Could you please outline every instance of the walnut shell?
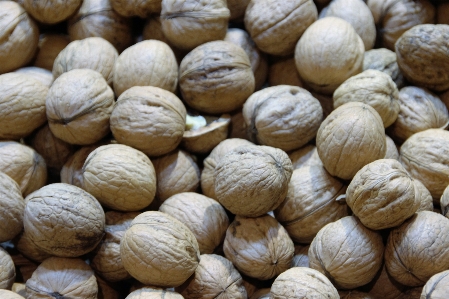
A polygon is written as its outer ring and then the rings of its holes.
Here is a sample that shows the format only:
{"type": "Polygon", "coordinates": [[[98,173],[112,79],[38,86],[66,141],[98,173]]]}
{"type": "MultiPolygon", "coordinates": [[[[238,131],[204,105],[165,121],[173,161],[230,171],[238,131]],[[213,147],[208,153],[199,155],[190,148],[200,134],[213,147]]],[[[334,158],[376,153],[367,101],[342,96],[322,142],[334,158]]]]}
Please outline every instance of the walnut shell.
{"type": "Polygon", "coordinates": [[[305,145],[305,146],[301,148],[289,153],[289,157],[292,162],[293,168],[294,170],[297,169],[308,166],[323,166],[323,165],[319,156],[318,153],[316,146],[312,145],[305,145]]]}
{"type": "MultiPolygon", "coordinates": [[[[30,237],[29,238],[30,233],[23,232],[19,237],[16,246],[19,252],[25,257],[30,260],[38,262],[41,262],[48,258],[52,256],[52,255],[46,252],[40,248],[34,243],[33,242],[30,237]]],[[[32,273],[33,273],[35,269],[33,269],[30,274],[30,277],[32,273]]]]}
{"type": "Polygon", "coordinates": [[[423,211],[417,213],[411,218],[398,227],[392,230],[389,235],[385,250],[385,262],[388,273],[398,282],[407,286],[422,286],[435,274],[449,268],[449,236],[445,233],[449,228],[449,219],[439,214],[428,211],[423,211]]]}
{"type": "Polygon", "coordinates": [[[239,272],[254,278],[265,280],[275,277],[291,267],[294,251],[294,245],[287,232],[279,223],[276,219],[269,215],[265,215],[257,218],[248,218],[237,216],[228,228],[223,246],[225,257],[230,260],[239,271],[239,272]]]}
{"type": "Polygon", "coordinates": [[[407,288],[393,280],[388,273],[384,264],[373,280],[366,286],[361,288],[367,292],[375,298],[396,299],[401,296],[401,293],[405,291],[407,288]]]}
{"type": "Polygon", "coordinates": [[[308,253],[310,246],[311,245],[303,246],[299,245],[295,245],[295,255],[294,255],[292,263],[292,267],[309,267],[309,262],[308,253]]]}
{"type": "Polygon", "coordinates": [[[415,194],[418,199],[419,199],[420,205],[420,206],[416,212],[427,210],[428,211],[434,211],[433,200],[433,199],[428,189],[423,185],[421,181],[417,180],[414,180],[415,186],[415,194]]]}
{"type": "Polygon", "coordinates": [[[119,14],[126,17],[138,16],[142,18],[146,18],[152,14],[156,14],[160,13],[161,9],[161,0],[146,0],[142,1],[136,0],[131,1],[119,0],[110,0],[111,5],[114,10],[119,14]]]}
{"type": "Polygon", "coordinates": [[[184,299],[184,297],[178,293],[177,292],[169,291],[163,289],[150,287],[144,287],[139,289],[138,289],[130,293],[125,299],[184,299]]]}
{"type": "Polygon", "coordinates": [[[388,127],[396,121],[400,108],[398,97],[399,97],[399,92],[396,85],[390,76],[378,70],[367,70],[348,79],[339,86],[335,91],[333,95],[334,108],[340,107],[342,105],[349,102],[361,102],[370,105],[378,112],[382,119],[384,127],[388,127]]]}
{"type": "Polygon", "coordinates": [[[24,0],[23,6],[30,15],[37,20],[42,23],[49,24],[55,24],[63,21],[67,19],[78,9],[82,2],[82,0],[56,1],[58,0],[45,1],[24,0]]]}
{"type": "MultiPolygon", "coordinates": [[[[16,277],[16,273],[14,264],[12,259],[8,252],[1,247],[0,248],[0,289],[8,289],[10,290],[14,282],[16,277]]],[[[5,297],[0,297],[3,298],[5,297]]]]}
{"type": "Polygon", "coordinates": [[[384,157],[386,152],[386,140],[382,121],[375,109],[368,105],[358,102],[351,102],[343,105],[334,110],[322,123],[317,133],[316,141],[318,153],[323,164],[327,171],[332,175],[347,180],[352,178],[362,167],[371,162],[384,157]]]}
{"type": "Polygon", "coordinates": [[[294,267],[280,274],[274,281],[270,291],[272,299],[297,298],[335,299],[340,298],[336,289],[328,278],[316,270],[304,267],[294,267]]]}
{"type": "Polygon", "coordinates": [[[261,216],[278,207],[286,197],[288,189],[288,184],[293,170],[291,162],[286,153],[279,149],[267,146],[242,146],[231,151],[219,160],[215,168],[215,193],[218,200],[221,204],[233,214],[248,217],[256,217],[261,216]]]}
{"type": "Polygon", "coordinates": [[[230,42],[222,41],[216,41],[203,44],[197,47],[184,57],[180,65],[179,72],[179,83],[181,92],[184,100],[191,107],[201,112],[216,114],[224,113],[232,111],[242,106],[245,101],[253,92],[255,88],[255,81],[248,56],[242,48],[230,42]]]}
{"type": "Polygon", "coordinates": [[[21,299],[25,298],[23,296],[12,291],[0,289],[0,297],[3,299],[21,299]]]}
{"type": "Polygon", "coordinates": [[[142,213],[133,220],[130,227],[126,232],[121,242],[121,246],[120,250],[123,264],[128,272],[139,281],[147,285],[156,285],[166,287],[177,287],[186,281],[195,271],[198,265],[200,258],[199,248],[195,237],[191,231],[182,223],[174,218],[164,213],[156,211],[151,211],[142,213]]]}
{"type": "Polygon", "coordinates": [[[258,48],[265,52],[273,55],[284,56],[293,53],[297,42],[304,32],[318,17],[317,8],[312,0],[296,0],[285,2],[280,2],[273,0],[256,1],[252,0],[248,5],[246,9],[244,18],[245,26],[258,48]]]}
{"type": "Polygon", "coordinates": [[[386,136],[386,153],[384,159],[394,159],[399,161],[399,152],[397,147],[393,140],[387,135],[386,136]]]}
{"type": "Polygon", "coordinates": [[[47,87],[50,88],[54,80],[52,72],[46,69],[45,69],[38,67],[28,66],[30,67],[23,67],[14,71],[16,73],[18,73],[25,74],[40,82],[47,87]]]}
{"type": "Polygon", "coordinates": [[[46,116],[45,101],[49,90],[48,87],[28,75],[17,73],[7,73],[0,76],[0,140],[17,140],[27,136],[46,122],[46,116]]]}
{"type": "Polygon", "coordinates": [[[109,120],[114,104],[114,93],[100,73],[89,69],[74,69],[63,74],[55,80],[48,93],[46,101],[46,112],[50,128],[53,134],[58,138],[66,142],[73,144],[85,145],[92,144],[100,140],[109,133],[109,120]]]}
{"type": "Polygon", "coordinates": [[[43,68],[52,71],[55,60],[59,54],[70,42],[70,36],[63,34],[57,34],[45,33],[40,35],[39,40],[37,53],[33,64],[34,66],[43,68]]]}
{"type": "Polygon", "coordinates": [[[287,85],[294,86],[303,87],[302,81],[296,66],[294,57],[286,57],[278,58],[271,62],[269,67],[268,78],[269,85],[273,86],[282,85],[287,85]]]}
{"type": "Polygon", "coordinates": [[[447,294],[447,290],[449,286],[449,270],[447,270],[436,274],[431,277],[425,284],[421,294],[421,298],[431,299],[435,299],[444,298],[447,294]]]}
{"type": "Polygon", "coordinates": [[[330,94],[334,92],[336,88],[348,78],[361,72],[363,67],[364,49],[363,41],[355,31],[351,24],[342,19],[335,17],[326,17],[315,22],[305,31],[296,46],[295,53],[295,59],[297,68],[302,79],[306,83],[314,90],[321,93],[330,94]]]}
{"type": "Polygon", "coordinates": [[[248,98],[243,107],[243,114],[245,121],[249,138],[252,142],[265,145],[276,147],[286,151],[297,149],[303,146],[315,137],[323,118],[323,114],[320,102],[308,91],[300,87],[284,85],[269,87],[254,93],[248,98]]]}
{"type": "MultiPolygon", "coordinates": [[[[11,290],[15,293],[19,295],[20,295],[19,298],[24,299],[26,295],[26,287],[25,283],[14,283],[11,290]],[[21,295],[23,297],[20,297],[21,295]]],[[[14,298],[6,297],[6,294],[0,293],[1,296],[2,294],[2,298],[12,299],[14,298]]]]}
{"type": "Polygon", "coordinates": [[[348,215],[348,211],[347,206],[336,201],[337,196],[344,194],[346,187],[343,183],[333,177],[321,166],[305,166],[298,169],[294,170],[289,183],[287,196],[280,206],[274,211],[275,217],[285,228],[294,242],[299,243],[310,243],[321,228],[330,223],[348,215]]]}
{"type": "Polygon", "coordinates": [[[372,280],[382,265],[384,247],[381,235],[363,226],[361,222],[354,216],[348,216],[336,221],[328,224],[320,230],[310,245],[309,254],[308,253],[310,268],[315,269],[327,276],[337,288],[350,289],[364,285],[372,280]]]}
{"type": "Polygon", "coordinates": [[[83,260],[67,258],[51,257],[40,264],[30,279],[26,281],[27,298],[49,298],[47,299],[55,298],[92,299],[97,299],[98,287],[96,279],[92,270],[83,260]]]}
{"type": "Polygon", "coordinates": [[[229,260],[221,256],[213,254],[202,254],[200,257],[200,262],[193,276],[182,285],[175,289],[186,299],[205,299],[209,298],[224,299],[230,298],[237,299],[247,299],[247,293],[243,284],[242,278],[240,274],[229,260]]]}
{"type": "Polygon", "coordinates": [[[111,287],[112,286],[98,276],[96,274],[96,278],[98,286],[98,299],[120,299],[122,298],[119,292],[115,289],[111,287]]]}
{"type": "Polygon", "coordinates": [[[0,227],[0,243],[11,240],[21,232],[23,228],[23,213],[25,206],[25,202],[18,184],[14,180],[4,173],[0,171],[0,223],[3,223],[0,227]]]}
{"type": "MultiPolygon", "coordinates": [[[[449,3],[439,3],[441,4],[437,4],[436,13],[437,24],[449,24],[449,13],[448,15],[449,9],[449,3]]],[[[443,2],[442,0],[441,2],[443,2]]]]}
{"type": "Polygon", "coordinates": [[[401,72],[397,63],[397,58],[396,53],[388,49],[384,48],[378,49],[372,49],[364,53],[363,71],[370,69],[373,69],[381,71],[391,76],[391,77],[396,84],[398,88],[402,88],[405,84],[403,76],[401,72]]]}

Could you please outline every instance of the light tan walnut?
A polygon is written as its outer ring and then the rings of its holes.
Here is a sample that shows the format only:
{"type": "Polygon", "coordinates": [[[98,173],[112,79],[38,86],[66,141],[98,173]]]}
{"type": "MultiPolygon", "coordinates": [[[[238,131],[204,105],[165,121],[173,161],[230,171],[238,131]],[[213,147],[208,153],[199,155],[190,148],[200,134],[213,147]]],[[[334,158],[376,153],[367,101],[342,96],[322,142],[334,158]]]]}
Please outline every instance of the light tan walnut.
{"type": "Polygon", "coordinates": [[[377,49],[373,49],[366,51],[364,55],[363,70],[373,69],[381,71],[391,76],[391,77],[396,84],[398,88],[402,88],[405,84],[403,76],[401,72],[397,63],[397,58],[396,53],[388,49],[384,48],[377,49]]]}
{"type": "MultiPolygon", "coordinates": [[[[416,212],[427,210],[428,211],[433,211],[434,207],[433,203],[434,201],[429,191],[419,180],[415,179],[414,181],[415,185],[415,194],[418,199],[419,199],[420,205],[420,206],[416,212]]],[[[441,206],[442,210],[444,209],[441,206]]],[[[435,202],[438,203],[438,201],[435,202]]]]}
{"type": "Polygon", "coordinates": [[[399,161],[399,152],[397,147],[394,141],[387,135],[386,136],[386,147],[387,145],[386,153],[384,159],[394,159],[399,161]]]}
{"type": "Polygon", "coordinates": [[[19,294],[16,293],[12,291],[0,289],[0,297],[3,299],[23,299],[24,297],[19,294]]]}
{"type": "Polygon", "coordinates": [[[3,223],[0,227],[0,243],[11,240],[21,232],[23,228],[23,215],[25,204],[21,191],[18,185],[14,180],[4,173],[0,171],[0,223],[3,223]]]}
{"type": "Polygon", "coordinates": [[[40,35],[39,40],[37,53],[33,63],[34,66],[43,68],[52,71],[55,59],[58,55],[70,42],[70,36],[63,34],[57,34],[45,33],[40,35]]]}
{"type": "Polygon", "coordinates": [[[323,165],[319,156],[318,153],[316,146],[312,145],[305,145],[305,146],[301,148],[291,152],[288,154],[290,159],[291,159],[294,171],[296,169],[297,169],[308,166],[323,166],[323,165]]]}
{"type": "Polygon", "coordinates": [[[15,266],[13,261],[11,257],[6,250],[4,250],[1,246],[0,248],[0,289],[6,289],[10,290],[15,280],[16,276],[15,266]]]}
{"type": "Polygon", "coordinates": [[[27,67],[23,67],[18,69],[13,72],[18,73],[20,73],[25,74],[35,79],[40,82],[44,85],[50,88],[54,80],[52,72],[46,69],[45,69],[38,67],[31,66],[27,67]]]}

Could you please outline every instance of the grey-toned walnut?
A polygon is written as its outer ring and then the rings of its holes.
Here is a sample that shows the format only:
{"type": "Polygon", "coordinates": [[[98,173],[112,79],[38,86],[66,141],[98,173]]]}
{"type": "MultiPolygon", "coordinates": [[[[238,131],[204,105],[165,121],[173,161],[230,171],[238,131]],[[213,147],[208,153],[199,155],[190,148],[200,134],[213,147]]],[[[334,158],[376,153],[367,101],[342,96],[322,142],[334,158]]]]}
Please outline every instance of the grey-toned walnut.
{"type": "Polygon", "coordinates": [[[239,272],[251,277],[262,280],[266,280],[275,277],[290,268],[294,254],[294,245],[287,232],[279,223],[276,219],[269,215],[265,215],[255,218],[248,218],[237,216],[227,230],[223,247],[225,256],[232,262],[239,272]]]}
{"type": "Polygon", "coordinates": [[[54,80],[52,72],[46,69],[38,67],[30,66],[28,67],[23,67],[18,69],[13,72],[17,73],[21,73],[31,77],[37,80],[49,88],[52,84],[54,80]]]}
{"type": "MultiPolygon", "coordinates": [[[[434,207],[433,203],[434,201],[429,191],[419,180],[415,179],[414,181],[415,185],[415,194],[418,199],[419,199],[420,205],[420,206],[416,212],[427,210],[428,211],[434,211],[434,207]]],[[[438,203],[438,201],[435,202],[438,203]]]]}
{"type": "Polygon", "coordinates": [[[386,153],[384,159],[394,159],[399,161],[399,152],[397,147],[394,141],[387,135],[386,136],[386,153]]]}
{"type": "Polygon", "coordinates": [[[1,246],[0,248],[0,289],[6,289],[10,290],[15,280],[16,276],[15,268],[14,263],[11,257],[6,250],[4,250],[1,246]]]}
{"type": "Polygon", "coordinates": [[[312,145],[307,145],[303,147],[288,154],[291,161],[292,161],[293,169],[297,169],[308,166],[323,166],[323,165],[319,156],[318,153],[316,146],[312,145]]]}
{"type": "Polygon", "coordinates": [[[402,88],[405,84],[403,76],[401,72],[397,63],[397,58],[396,53],[388,49],[384,48],[380,48],[378,49],[372,49],[364,53],[363,70],[372,69],[378,70],[390,75],[393,80],[396,84],[398,88],[402,88]]]}
{"type": "Polygon", "coordinates": [[[300,77],[298,70],[297,70],[294,57],[286,56],[288,57],[277,57],[270,63],[268,75],[268,81],[270,86],[285,85],[304,87],[300,77]]]}
{"type": "Polygon", "coordinates": [[[52,71],[53,67],[54,61],[59,54],[70,42],[70,36],[63,34],[57,34],[45,33],[40,35],[39,40],[37,53],[33,63],[34,66],[43,68],[52,71]]]}
{"type": "Polygon", "coordinates": [[[131,1],[125,0],[110,0],[111,5],[114,10],[119,14],[125,17],[137,16],[142,18],[146,18],[152,14],[159,14],[161,10],[161,0],[135,0],[131,1]]]}
{"type": "Polygon", "coordinates": [[[295,245],[295,255],[294,255],[292,263],[292,267],[309,267],[309,264],[308,251],[310,247],[310,245],[305,246],[299,245],[295,245]]]}
{"type": "Polygon", "coordinates": [[[23,227],[23,212],[25,207],[25,203],[20,189],[17,183],[10,177],[4,173],[0,171],[0,223],[3,223],[0,227],[0,242],[5,242],[11,240],[20,233],[23,227]]]}
{"type": "Polygon", "coordinates": [[[78,187],[62,183],[55,183],[43,187],[25,198],[26,204],[24,214],[24,229],[30,241],[39,249],[54,256],[67,257],[77,257],[87,253],[94,249],[101,240],[104,234],[105,216],[102,208],[98,201],[90,194],[78,187]]]}
{"type": "Polygon", "coordinates": [[[63,21],[67,19],[78,9],[82,2],[82,0],[71,0],[67,1],[51,0],[41,0],[37,1],[33,0],[24,0],[23,6],[27,12],[34,18],[40,22],[46,24],[55,24],[63,21]]]}
{"type": "Polygon", "coordinates": [[[449,219],[439,214],[428,211],[423,211],[417,213],[411,218],[398,227],[392,230],[389,235],[385,250],[385,262],[388,273],[397,281],[402,284],[408,286],[422,286],[434,275],[449,268],[449,236],[445,233],[449,228],[449,219]]]}
{"type": "Polygon", "coordinates": [[[425,284],[421,294],[421,298],[432,299],[436,299],[445,298],[446,295],[447,297],[447,290],[449,286],[449,270],[446,270],[432,276],[425,284]]]}
{"type": "Polygon", "coordinates": [[[382,265],[384,247],[381,235],[363,226],[361,222],[354,216],[348,216],[327,225],[320,230],[310,245],[309,254],[309,260],[310,268],[315,269],[324,274],[330,279],[335,287],[345,289],[352,289],[366,284],[372,280],[382,265]]]}
{"type": "Polygon", "coordinates": [[[131,292],[125,299],[184,299],[184,297],[178,293],[176,292],[154,287],[144,287],[142,288],[141,288],[131,292]]]}

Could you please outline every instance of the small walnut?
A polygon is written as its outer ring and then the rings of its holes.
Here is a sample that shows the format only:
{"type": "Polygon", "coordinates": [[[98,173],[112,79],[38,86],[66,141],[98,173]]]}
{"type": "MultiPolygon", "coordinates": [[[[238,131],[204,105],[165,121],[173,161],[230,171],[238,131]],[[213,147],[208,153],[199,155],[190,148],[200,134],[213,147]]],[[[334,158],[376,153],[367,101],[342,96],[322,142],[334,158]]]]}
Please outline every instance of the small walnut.
{"type": "Polygon", "coordinates": [[[292,161],[293,169],[297,169],[308,166],[323,166],[323,165],[319,156],[318,153],[316,146],[312,145],[305,145],[305,146],[288,154],[291,161],[292,161]]]}
{"type": "Polygon", "coordinates": [[[447,290],[449,287],[449,270],[446,270],[432,276],[425,284],[421,294],[421,298],[432,299],[436,299],[443,298],[447,296],[447,290]]]}
{"type": "Polygon", "coordinates": [[[130,1],[126,0],[110,0],[111,5],[114,10],[119,14],[125,17],[137,16],[142,18],[146,18],[152,14],[159,14],[161,10],[161,0],[143,0],[145,1],[137,0],[130,1]]]}
{"type": "Polygon", "coordinates": [[[378,49],[373,49],[366,51],[364,55],[363,70],[373,69],[381,71],[391,76],[391,77],[396,84],[398,88],[402,88],[405,84],[403,76],[399,69],[397,62],[397,58],[396,53],[388,49],[384,48],[378,49]]]}
{"type": "Polygon", "coordinates": [[[399,161],[399,152],[397,147],[394,141],[387,135],[386,136],[386,153],[384,159],[394,159],[399,161]]]}
{"type": "Polygon", "coordinates": [[[125,299],[184,299],[184,297],[178,293],[176,292],[170,291],[163,289],[151,287],[144,287],[139,289],[138,289],[130,293],[125,299]]]}
{"type": "Polygon", "coordinates": [[[57,34],[45,33],[40,35],[39,40],[37,53],[33,64],[34,66],[43,68],[52,71],[55,59],[59,54],[70,42],[70,36],[62,34],[57,34]]]}
{"type": "Polygon", "coordinates": [[[289,57],[277,57],[270,63],[268,75],[268,81],[270,86],[285,85],[304,87],[300,77],[298,70],[297,70],[294,57],[287,56],[289,57]]]}
{"type": "Polygon", "coordinates": [[[25,74],[40,82],[44,85],[50,88],[54,80],[52,72],[46,69],[45,69],[38,67],[28,66],[30,67],[23,67],[18,69],[14,71],[16,73],[20,73],[25,74]]]}
{"type": "Polygon", "coordinates": [[[14,180],[4,173],[0,171],[0,223],[3,223],[0,227],[0,243],[11,240],[21,232],[23,228],[23,213],[25,206],[25,202],[18,184],[14,180]]]}
{"type": "MultiPolygon", "coordinates": [[[[10,290],[14,282],[16,277],[15,266],[13,261],[11,257],[7,252],[7,251],[0,247],[0,289],[6,289],[10,290]]],[[[1,297],[2,299],[5,297],[1,297]]]]}

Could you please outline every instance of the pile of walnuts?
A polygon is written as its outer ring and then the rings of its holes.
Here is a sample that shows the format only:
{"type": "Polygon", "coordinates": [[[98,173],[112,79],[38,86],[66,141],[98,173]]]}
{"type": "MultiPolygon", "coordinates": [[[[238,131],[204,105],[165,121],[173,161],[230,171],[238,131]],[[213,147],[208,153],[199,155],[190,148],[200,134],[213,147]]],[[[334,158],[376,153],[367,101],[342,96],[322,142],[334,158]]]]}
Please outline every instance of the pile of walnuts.
{"type": "Polygon", "coordinates": [[[446,298],[449,280],[449,2],[445,0],[140,0],[0,0],[0,298],[143,299],[329,299],[346,298],[389,299],[446,298]]]}

